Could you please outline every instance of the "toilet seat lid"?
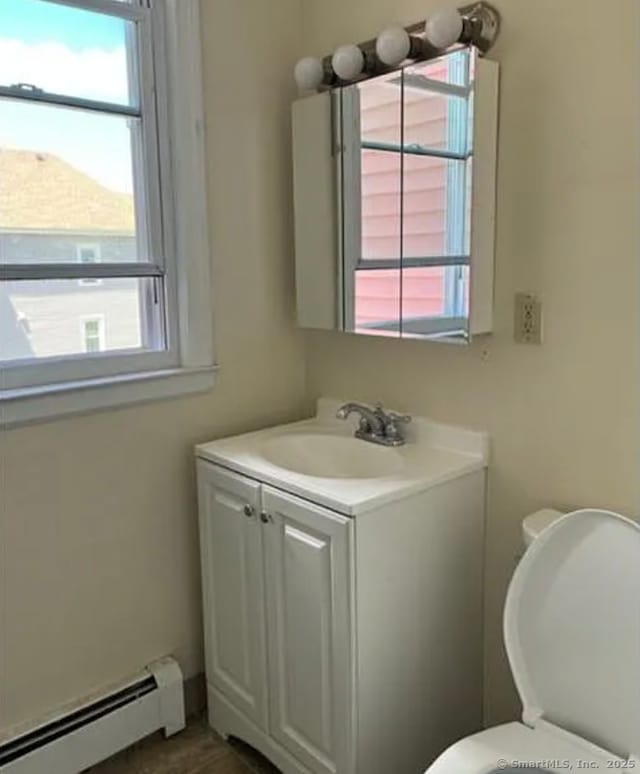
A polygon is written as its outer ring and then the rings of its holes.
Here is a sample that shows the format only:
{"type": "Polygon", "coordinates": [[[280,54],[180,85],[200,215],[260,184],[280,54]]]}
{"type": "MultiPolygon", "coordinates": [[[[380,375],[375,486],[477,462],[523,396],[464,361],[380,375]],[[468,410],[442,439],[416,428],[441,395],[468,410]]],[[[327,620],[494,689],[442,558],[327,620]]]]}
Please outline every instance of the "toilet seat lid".
{"type": "Polygon", "coordinates": [[[640,755],[640,525],[617,514],[595,510],[585,510],[569,514],[547,528],[527,551],[515,573],[508,593],[505,612],[505,642],[512,670],[524,707],[524,722],[533,726],[541,718],[623,758],[640,755]]]}

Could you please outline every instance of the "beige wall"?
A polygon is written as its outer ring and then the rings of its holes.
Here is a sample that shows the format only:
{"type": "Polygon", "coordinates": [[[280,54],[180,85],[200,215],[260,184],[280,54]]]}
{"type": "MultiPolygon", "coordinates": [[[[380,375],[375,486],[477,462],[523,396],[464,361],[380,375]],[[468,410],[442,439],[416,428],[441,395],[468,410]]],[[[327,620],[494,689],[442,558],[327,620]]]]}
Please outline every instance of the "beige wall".
{"type": "Polygon", "coordinates": [[[200,596],[192,454],[193,443],[299,416],[304,389],[302,338],[293,329],[288,103],[291,96],[290,66],[298,43],[297,0],[208,0],[202,4],[208,129],[211,233],[215,267],[216,340],[221,368],[218,385],[211,394],[101,413],[1,433],[0,448],[0,729],[44,712],[136,669],[163,653],[176,653],[188,677],[202,670],[200,596]]]}
{"type": "Polygon", "coordinates": [[[634,124],[638,90],[636,2],[499,0],[506,24],[495,55],[503,64],[495,336],[468,349],[325,334],[297,335],[292,328],[288,114],[290,71],[301,39],[306,50],[320,54],[345,41],[365,39],[390,22],[423,19],[430,3],[414,0],[206,0],[202,4],[208,126],[211,230],[215,266],[216,338],[222,371],[212,394],[120,410],[4,432],[0,441],[0,728],[39,714],[169,652],[175,652],[189,677],[202,669],[199,573],[191,448],[195,442],[298,416],[305,407],[304,354],[308,362],[308,397],[324,394],[383,401],[414,412],[490,430],[495,441],[489,497],[487,677],[488,720],[514,716],[515,706],[509,675],[501,655],[500,610],[519,541],[519,522],[528,510],[544,505],[602,505],[633,513],[640,511],[637,473],[635,374],[638,339],[635,216],[638,209],[634,124]],[[511,340],[512,295],[517,288],[542,294],[548,327],[543,348],[516,347],[511,340]],[[606,25],[607,61],[595,55],[606,25]]]}
{"type": "MultiPolygon", "coordinates": [[[[638,4],[630,0],[534,0],[498,0],[505,21],[501,39],[493,54],[502,64],[502,100],[499,154],[496,311],[496,334],[468,348],[312,333],[307,335],[309,393],[384,401],[397,408],[490,430],[495,445],[489,483],[487,570],[487,717],[490,722],[516,716],[517,705],[501,646],[501,606],[520,541],[520,519],[539,506],[603,506],[639,514],[637,420],[638,288],[636,227],[637,199],[638,4]],[[513,294],[517,289],[540,293],[547,318],[544,347],[519,347],[512,342],[513,294]]],[[[430,6],[425,0],[318,0],[304,2],[304,44],[309,53],[323,54],[341,43],[371,38],[386,24],[423,19],[430,6]]]]}

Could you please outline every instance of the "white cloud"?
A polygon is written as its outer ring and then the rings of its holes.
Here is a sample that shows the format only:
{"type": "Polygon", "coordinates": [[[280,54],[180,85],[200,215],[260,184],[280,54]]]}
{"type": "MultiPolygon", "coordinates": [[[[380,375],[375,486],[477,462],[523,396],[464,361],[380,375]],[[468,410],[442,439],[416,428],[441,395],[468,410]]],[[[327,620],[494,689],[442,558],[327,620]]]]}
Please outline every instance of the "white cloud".
{"type": "Polygon", "coordinates": [[[0,80],[3,84],[28,83],[50,92],[105,101],[121,103],[128,101],[128,83],[126,50],[122,47],[109,51],[98,49],[87,49],[75,51],[59,43],[49,42],[30,45],[17,40],[0,37],[0,80]]]}
{"type": "MultiPolygon", "coordinates": [[[[131,146],[127,119],[105,117],[98,113],[42,107],[36,104],[10,100],[0,102],[0,146],[51,153],[63,159],[113,190],[132,192],[131,146]]],[[[121,104],[127,101],[127,63],[124,47],[110,52],[97,49],[74,51],[58,43],[29,44],[0,37],[0,84],[29,83],[50,92],[121,104]]]]}

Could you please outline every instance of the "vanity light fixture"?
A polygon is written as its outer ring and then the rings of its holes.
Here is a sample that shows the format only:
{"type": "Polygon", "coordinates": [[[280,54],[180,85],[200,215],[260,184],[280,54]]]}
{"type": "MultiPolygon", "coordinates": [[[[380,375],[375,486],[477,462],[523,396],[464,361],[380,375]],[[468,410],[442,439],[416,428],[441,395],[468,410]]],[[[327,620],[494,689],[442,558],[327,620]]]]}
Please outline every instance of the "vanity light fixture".
{"type": "Polygon", "coordinates": [[[341,46],[330,56],[321,61],[310,57],[299,60],[294,71],[295,79],[301,92],[315,91],[324,87],[335,86],[337,81],[348,82],[375,75],[400,65],[406,60],[421,61],[435,58],[451,47],[457,45],[472,45],[485,55],[494,44],[499,33],[501,20],[499,12],[490,4],[483,0],[457,9],[449,7],[434,11],[425,22],[404,28],[397,25],[385,28],[376,39],[359,45],[351,44],[341,46]]]}
{"type": "Polygon", "coordinates": [[[324,79],[324,68],[321,60],[313,57],[306,57],[299,60],[295,67],[294,74],[297,85],[302,92],[315,91],[320,87],[324,79]]]}
{"type": "Polygon", "coordinates": [[[432,44],[436,49],[444,50],[460,41],[464,28],[463,18],[459,10],[455,8],[443,8],[432,14],[427,20],[425,24],[425,36],[428,42],[432,44]]]}
{"type": "Polygon", "coordinates": [[[334,52],[331,62],[333,70],[338,77],[344,81],[350,81],[358,77],[363,71],[365,64],[365,57],[363,52],[360,47],[354,44],[342,45],[334,52]]]}
{"type": "Polygon", "coordinates": [[[411,50],[411,38],[408,32],[402,26],[390,26],[381,32],[376,41],[376,54],[379,60],[384,64],[391,67],[395,67],[409,57],[411,50]]]}

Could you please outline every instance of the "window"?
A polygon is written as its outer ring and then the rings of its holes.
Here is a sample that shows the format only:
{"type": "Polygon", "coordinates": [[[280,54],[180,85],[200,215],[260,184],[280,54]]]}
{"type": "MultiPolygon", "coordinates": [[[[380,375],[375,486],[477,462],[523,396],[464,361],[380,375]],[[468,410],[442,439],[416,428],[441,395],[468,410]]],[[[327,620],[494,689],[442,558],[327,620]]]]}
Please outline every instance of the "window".
{"type": "MultiPolygon", "coordinates": [[[[77,252],[77,261],[81,264],[91,264],[100,262],[100,244],[85,244],[79,243],[76,248],[77,252]]],[[[101,280],[98,278],[91,278],[87,277],[79,280],[79,284],[84,285],[97,285],[101,284],[101,280]]]]}
{"type": "MultiPolygon", "coordinates": [[[[63,391],[66,384],[96,389],[109,381],[146,379],[145,396],[154,396],[148,378],[182,377],[213,370],[204,173],[197,4],[180,0],[16,0],[0,4],[0,326],[0,400],[13,409],[21,396],[63,391]],[[188,86],[172,89],[188,73],[188,86]],[[177,212],[173,202],[179,199],[185,206],[177,212]]],[[[193,380],[200,388],[211,385],[211,376],[193,380]]]]}
{"type": "Polygon", "coordinates": [[[88,353],[95,353],[103,351],[105,347],[104,336],[104,317],[98,317],[84,320],[82,325],[84,345],[84,351],[88,353]]]}

